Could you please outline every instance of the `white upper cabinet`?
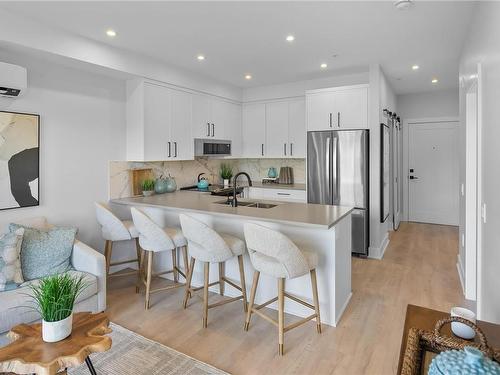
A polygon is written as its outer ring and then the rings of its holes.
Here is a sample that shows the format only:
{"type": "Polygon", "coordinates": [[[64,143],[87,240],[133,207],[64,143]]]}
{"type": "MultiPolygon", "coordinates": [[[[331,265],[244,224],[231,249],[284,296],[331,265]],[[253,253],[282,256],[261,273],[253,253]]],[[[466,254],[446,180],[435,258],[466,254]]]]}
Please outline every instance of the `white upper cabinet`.
{"type": "Polygon", "coordinates": [[[170,136],[171,148],[171,157],[176,160],[185,160],[192,159],[194,154],[194,144],[191,132],[192,116],[192,95],[189,93],[181,91],[171,90],[171,108],[172,120],[170,136]]]}
{"type": "Polygon", "coordinates": [[[225,139],[225,126],[227,122],[229,127],[229,103],[218,99],[212,98],[211,101],[211,138],[222,140],[225,139]]]}
{"type": "Polygon", "coordinates": [[[238,157],[242,155],[242,106],[238,104],[230,103],[226,103],[226,120],[224,124],[225,139],[228,139],[232,141],[232,148],[231,152],[233,157],[238,157]]]}
{"type": "Polygon", "coordinates": [[[289,152],[289,144],[288,140],[289,126],[289,107],[288,102],[284,101],[280,102],[266,103],[266,155],[264,156],[278,158],[287,156],[289,152]]]}
{"type": "Polygon", "coordinates": [[[211,118],[211,101],[209,96],[205,95],[198,94],[194,94],[192,97],[192,133],[194,138],[210,138],[212,133],[211,118]]]}
{"type": "Polygon", "coordinates": [[[338,87],[327,89],[314,90],[306,92],[307,131],[341,129],[368,129],[368,85],[357,85],[353,86],[338,87]]]}
{"type": "Polygon", "coordinates": [[[288,137],[289,147],[287,151],[287,156],[294,158],[306,158],[306,145],[307,139],[305,109],[305,99],[297,99],[289,102],[289,110],[288,137]]]}
{"type": "Polygon", "coordinates": [[[265,156],[266,140],[266,108],[265,104],[259,103],[252,103],[250,104],[244,104],[242,110],[243,131],[242,132],[243,156],[250,158],[259,158],[265,156]]]}

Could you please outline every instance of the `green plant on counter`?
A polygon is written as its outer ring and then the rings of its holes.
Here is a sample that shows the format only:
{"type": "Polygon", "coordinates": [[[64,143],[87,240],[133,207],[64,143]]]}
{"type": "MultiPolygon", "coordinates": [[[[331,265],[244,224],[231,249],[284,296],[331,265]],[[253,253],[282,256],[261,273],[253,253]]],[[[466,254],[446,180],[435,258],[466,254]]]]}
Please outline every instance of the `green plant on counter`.
{"type": "Polygon", "coordinates": [[[220,174],[221,178],[225,180],[225,179],[230,180],[233,176],[233,172],[232,167],[228,164],[222,163],[220,166],[220,174]]]}
{"type": "Polygon", "coordinates": [[[152,179],[146,179],[142,182],[141,186],[143,191],[153,191],[154,189],[155,181],[152,179]]]}
{"type": "Polygon", "coordinates": [[[68,317],[72,314],[75,301],[87,285],[84,281],[82,276],[76,277],[66,273],[52,276],[41,279],[40,282],[30,285],[31,294],[29,294],[33,301],[34,305],[33,309],[39,312],[42,319],[48,322],[56,322],[64,319],[68,317]]]}

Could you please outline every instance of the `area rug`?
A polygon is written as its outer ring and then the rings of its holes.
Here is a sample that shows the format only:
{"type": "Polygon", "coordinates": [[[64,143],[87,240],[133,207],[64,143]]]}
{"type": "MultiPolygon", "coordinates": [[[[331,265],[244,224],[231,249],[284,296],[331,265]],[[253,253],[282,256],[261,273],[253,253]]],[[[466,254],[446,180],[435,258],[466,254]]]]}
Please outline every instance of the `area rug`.
{"type": "MultiPolygon", "coordinates": [[[[219,374],[229,375],[227,373],[154,341],[148,339],[116,324],[111,323],[110,327],[113,331],[110,335],[113,341],[112,348],[107,352],[91,354],[91,359],[98,374],[103,375],[145,374],[192,375],[219,374]]],[[[68,374],[73,375],[88,375],[89,371],[85,363],[73,369],[68,369],[68,374]]]]}

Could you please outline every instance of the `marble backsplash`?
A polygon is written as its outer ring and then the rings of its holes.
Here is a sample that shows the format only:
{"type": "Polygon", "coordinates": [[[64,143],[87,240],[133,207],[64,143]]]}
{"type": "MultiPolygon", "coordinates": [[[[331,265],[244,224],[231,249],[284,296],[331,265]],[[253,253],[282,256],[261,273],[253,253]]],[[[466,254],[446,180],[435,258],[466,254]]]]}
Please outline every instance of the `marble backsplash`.
{"type": "Polygon", "coordinates": [[[178,187],[182,187],[196,184],[198,173],[205,173],[205,177],[213,184],[222,184],[219,174],[220,163],[230,164],[233,168],[233,174],[242,171],[248,173],[253,181],[260,181],[267,176],[268,168],[273,167],[278,170],[283,166],[293,167],[294,183],[305,183],[305,159],[228,159],[196,158],[195,160],[183,161],[141,162],[113,161],[109,162],[109,198],[112,199],[133,196],[129,170],[134,169],[151,168],[155,177],[166,176],[170,175],[175,178],[178,187]]]}

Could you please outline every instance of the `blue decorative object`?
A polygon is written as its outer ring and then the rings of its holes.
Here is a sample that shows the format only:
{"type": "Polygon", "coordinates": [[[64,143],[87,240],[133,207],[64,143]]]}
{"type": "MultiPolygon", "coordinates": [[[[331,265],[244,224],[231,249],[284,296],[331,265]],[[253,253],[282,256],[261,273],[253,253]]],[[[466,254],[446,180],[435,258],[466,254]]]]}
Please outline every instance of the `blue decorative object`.
{"type": "Polygon", "coordinates": [[[165,179],[166,181],[166,192],[168,193],[175,192],[177,189],[177,185],[174,177],[173,177],[170,176],[165,179]]]}
{"type": "Polygon", "coordinates": [[[271,178],[276,178],[278,175],[276,168],[272,167],[270,169],[269,167],[268,173],[268,177],[271,178]]]}
{"type": "Polygon", "coordinates": [[[434,358],[431,363],[428,374],[431,375],[456,375],[463,374],[474,375],[478,374],[491,375],[500,375],[500,366],[499,364],[484,356],[483,352],[474,347],[467,346],[462,350],[452,350],[443,352],[434,358]]]}
{"type": "Polygon", "coordinates": [[[155,193],[160,194],[166,193],[167,191],[167,179],[161,177],[155,180],[154,189],[155,193]]]}
{"type": "Polygon", "coordinates": [[[199,189],[208,189],[209,184],[207,180],[203,178],[197,183],[198,190],[199,189]]]}

